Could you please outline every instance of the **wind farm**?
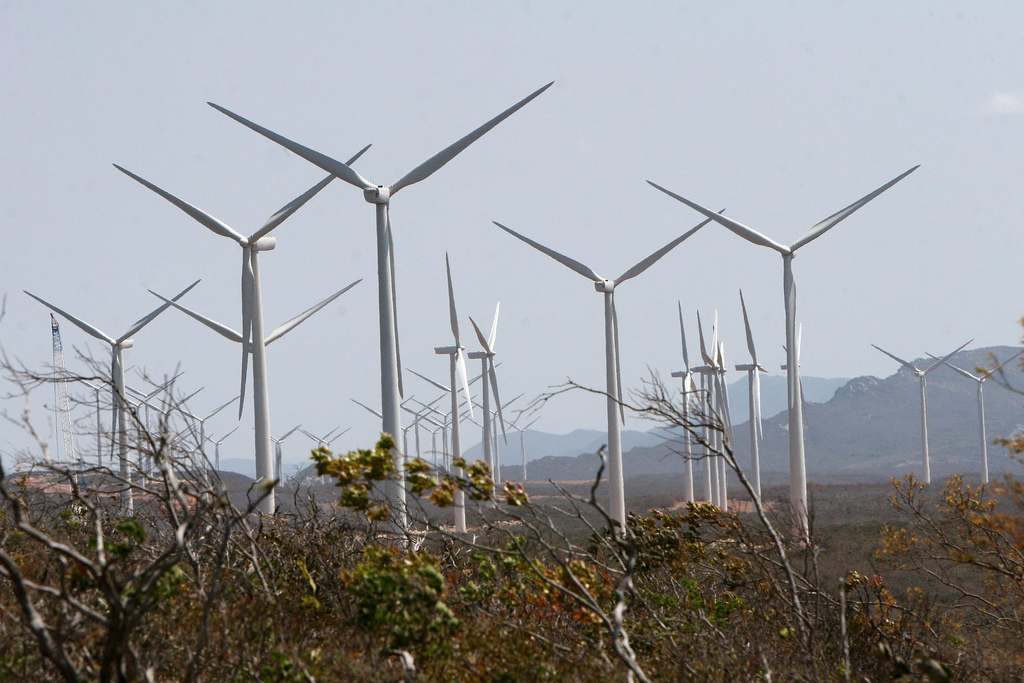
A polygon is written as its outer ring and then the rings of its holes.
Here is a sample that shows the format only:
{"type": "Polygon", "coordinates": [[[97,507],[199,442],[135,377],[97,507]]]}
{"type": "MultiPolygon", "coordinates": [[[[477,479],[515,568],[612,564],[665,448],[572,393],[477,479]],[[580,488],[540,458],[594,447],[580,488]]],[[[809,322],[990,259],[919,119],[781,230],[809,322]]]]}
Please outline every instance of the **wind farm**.
{"type": "MultiPolygon", "coordinates": [[[[228,20],[229,6],[112,11],[8,7],[5,25],[10,153],[0,168],[7,245],[0,261],[0,584],[16,588],[0,602],[23,620],[44,664],[68,679],[144,678],[155,655],[112,646],[107,660],[67,649],[84,620],[100,629],[203,617],[199,647],[162,637],[190,680],[225,678],[229,665],[252,676],[333,680],[347,661],[352,675],[412,680],[494,674],[493,643],[516,643],[500,664],[508,678],[665,680],[673,656],[683,678],[856,677],[979,659],[963,634],[899,621],[899,633],[922,632],[916,651],[880,625],[864,640],[865,596],[893,596],[907,616],[913,583],[840,548],[872,534],[952,586],[974,553],[929,558],[918,523],[959,531],[958,504],[984,516],[1015,495],[1024,431],[1017,232],[1024,93],[1012,68],[1024,55],[1004,19],[826,5],[811,11],[686,7],[613,11],[600,3],[588,12],[547,6],[374,8],[296,7],[228,20]],[[760,650],[728,672],[712,626],[725,633],[768,604],[779,622],[747,629],[760,650]],[[356,623],[359,642],[329,655],[319,635],[297,643],[277,611],[287,602],[337,635],[356,623]],[[225,606],[219,591],[247,579],[248,618],[225,606]],[[155,591],[145,613],[116,589],[115,585],[155,591]],[[47,558],[18,573],[22,539],[47,558]],[[552,618],[522,627],[520,598],[552,618]],[[245,629],[250,650],[223,643],[245,629]],[[820,551],[825,573],[811,577],[807,568],[820,551]],[[461,639],[473,630],[487,661],[461,639]],[[609,661],[582,663],[599,646],[609,661]]],[[[999,595],[969,619],[973,630],[1017,628],[999,595]]],[[[972,603],[998,583],[978,582],[957,593],[972,603]]],[[[20,660],[0,644],[0,679],[20,660]]],[[[949,597],[933,584],[920,586],[930,601],[949,597]]]]}

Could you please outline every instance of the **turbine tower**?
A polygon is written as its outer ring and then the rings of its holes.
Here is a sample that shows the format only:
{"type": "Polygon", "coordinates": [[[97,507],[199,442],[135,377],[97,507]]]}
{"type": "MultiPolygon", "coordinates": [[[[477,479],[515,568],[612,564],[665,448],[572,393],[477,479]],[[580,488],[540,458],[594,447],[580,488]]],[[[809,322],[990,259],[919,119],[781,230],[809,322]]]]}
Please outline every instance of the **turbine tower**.
{"type": "MultiPolygon", "coordinates": [[[[439,355],[448,355],[450,359],[450,386],[452,422],[451,430],[453,463],[462,456],[458,398],[456,380],[456,373],[460,377],[471,417],[473,412],[465,360],[465,350],[461,343],[448,256],[446,252],[446,267],[450,321],[454,342],[454,346],[435,347],[435,353],[439,355]]],[[[455,493],[455,519],[456,533],[466,533],[465,493],[460,489],[455,493]]],[[[457,473],[462,477],[464,473],[456,466],[457,473]]]]}
{"type": "Polygon", "coordinates": [[[521,464],[522,463],[521,479],[524,483],[528,481],[527,472],[527,464],[525,442],[525,432],[541,418],[537,417],[522,428],[514,424],[510,425],[513,429],[519,432],[520,436],[521,464]]]}
{"type": "Polygon", "coordinates": [[[925,484],[931,484],[931,474],[929,454],[928,427],[927,402],[927,375],[947,363],[949,359],[974,340],[971,339],[943,358],[938,360],[924,370],[920,370],[914,365],[873,344],[873,347],[910,370],[919,380],[921,400],[922,426],[922,452],[923,476],[925,484]]]}
{"type": "MultiPolygon", "coordinates": [[[[957,373],[977,383],[978,411],[979,415],[981,459],[982,469],[982,483],[986,485],[989,481],[989,473],[987,447],[987,436],[983,386],[985,381],[993,374],[1000,371],[1004,366],[1024,353],[1022,350],[989,370],[985,370],[981,376],[977,376],[947,361],[948,366],[957,373]]],[[[928,354],[932,358],[938,360],[934,355],[928,354]]]]}
{"type": "Polygon", "coordinates": [[[611,517],[625,528],[626,518],[621,441],[621,422],[624,418],[619,361],[618,336],[618,326],[614,295],[617,286],[642,273],[710,221],[705,220],[624,272],[614,280],[605,279],[587,266],[526,237],[497,222],[493,222],[500,228],[593,282],[596,290],[604,295],[606,367],[607,420],[608,426],[609,477],[611,488],[611,517]]]}
{"type": "Polygon", "coordinates": [[[750,435],[751,469],[753,477],[753,486],[756,496],[761,498],[761,485],[759,455],[759,444],[763,437],[760,395],[760,372],[768,372],[758,362],[747,311],[741,289],[740,297],[746,336],[747,346],[751,359],[749,364],[736,365],[734,370],[748,372],[748,423],[750,435]]]}
{"type": "MultiPolygon", "coordinates": [[[[699,310],[697,314],[698,334],[700,350],[704,365],[695,367],[693,371],[701,377],[701,386],[702,410],[705,416],[703,423],[703,430],[706,447],[705,493],[706,501],[721,508],[721,489],[719,481],[720,470],[718,453],[720,449],[720,432],[712,430],[712,417],[718,414],[716,407],[719,401],[718,396],[717,370],[713,360],[708,353],[705,343],[699,310]]],[[[713,338],[712,347],[718,341],[713,338]]],[[[716,326],[712,326],[714,335],[716,326]]]]}
{"type": "MultiPolygon", "coordinates": [[[[397,445],[401,428],[400,398],[403,394],[398,333],[394,262],[394,247],[390,215],[390,199],[401,189],[426,179],[450,161],[467,147],[551,86],[553,82],[544,86],[417,166],[390,186],[375,185],[350,168],[350,163],[343,163],[290,140],[211,102],[211,106],[245,126],[279,144],[340,179],[361,189],[366,201],[376,206],[376,220],[380,342],[381,354],[381,400],[383,419],[383,431],[392,435],[397,445]]],[[[388,497],[391,504],[397,508],[400,528],[405,528],[404,456],[397,447],[394,454],[397,483],[389,486],[388,497]]]]}
{"type": "Polygon", "coordinates": [[[677,301],[681,338],[681,343],[684,366],[684,370],[671,372],[671,377],[680,378],[682,383],[681,406],[681,414],[684,427],[682,436],[684,449],[685,475],[684,501],[688,503],[695,501],[694,489],[692,453],[692,442],[689,428],[691,403],[696,393],[696,388],[693,378],[694,373],[689,363],[681,303],[677,301]]]}
{"type": "Polygon", "coordinates": [[[915,166],[852,204],[821,221],[797,241],[787,246],[775,241],[761,233],[725,216],[719,215],[652,182],[648,181],[655,188],[721,224],[734,233],[754,244],[770,248],[780,253],[783,260],[783,289],[785,304],[787,363],[787,382],[790,453],[790,504],[799,536],[806,539],[809,533],[806,485],[806,466],[804,450],[803,419],[800,407],[799,372],[794,340],[796,333],[796,290],[791,263],[797,250],[816,239],[918,168],[915,166]]]}
{"type": "MultiPolygon", "coordinates": [[[[254,298],[257,303],[253,308],[251,342],[245,335],[176,303],[170,302],[174,307],[231,341],[241,344],[243,348],[253,347],[254,370],[253,375],[255,454],[257,481],[274,481],[274,466],[271,456],[271,435],[266,355],[266,347],[292,330],[361,281],[357,280],[276,328],[267,337],[263,335],[262,307],[260,303],[258,266],[254,269],[255,275],[254,298]]],[[[273,515],[276,505],[274,487],[259,503],[258,509],[262,514],[273,515]]],[[[239,398],[240,406],[244,399],[245,381],[245,368],[243,364],[242,391],[239,398]]],[[[165,298],[149,289],[148,291],[167,303],[165,298]]],[[[257,264],[255,250],[251,262],[257,264]]]]}
{"type": "Polygon", "coordinates": [[[481,359],[482,367],[481,375],[483,384],[482,391],[482,408],[483,412],[482,429],[482,443],[484,459],[495,476],[495,486],[497,486],[497,475],[499,471],[499,466],[492,448],[490,397],[492,392],[503,438],[507,441],[506,433],[496,375],[494,361],[497,327],[500,305],[500,301],[496,307],[489,335],[486,339],[473,319],[469,318],[483,350],[479,352],[472,352],[467,355],[471,359],[481,359]]]}
{"type": "MultiPolygon", "coordinates": [[[[134,342],[132,337],[169,307],[171,303],[165,303],[136,322],[120,337],[114,338],[80,319],[73,316],[26,290],[25,293],[53,311],[59,314],[91,336],[110,345],[112,354],[111,369],[112,391],[112,433],[116,435],[122,489],[120,495],[122,505],[129,512],[133,511],[133,501],[131,472],[128,456],[128,446],[126,426],[126,404],[123,350],[132,348],[134,342]]],[[[201,280],[197,280],[173,297],[172,301],[177,301],[198,284],[201,280]]]]}

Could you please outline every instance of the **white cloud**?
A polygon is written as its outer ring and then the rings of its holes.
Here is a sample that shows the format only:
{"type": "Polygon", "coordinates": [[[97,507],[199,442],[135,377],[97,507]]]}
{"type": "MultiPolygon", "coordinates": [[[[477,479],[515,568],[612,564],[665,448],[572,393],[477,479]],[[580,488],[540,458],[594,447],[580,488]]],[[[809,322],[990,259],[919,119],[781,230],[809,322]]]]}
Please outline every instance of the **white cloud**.
{"type": "Polygon", "coordinates": [[[1024,114],[1024,92],[1018,91],[1016,92],[998,92],[989,97],[982,107],[982,111],[988,114],[1001,115],[1024,114]]]}

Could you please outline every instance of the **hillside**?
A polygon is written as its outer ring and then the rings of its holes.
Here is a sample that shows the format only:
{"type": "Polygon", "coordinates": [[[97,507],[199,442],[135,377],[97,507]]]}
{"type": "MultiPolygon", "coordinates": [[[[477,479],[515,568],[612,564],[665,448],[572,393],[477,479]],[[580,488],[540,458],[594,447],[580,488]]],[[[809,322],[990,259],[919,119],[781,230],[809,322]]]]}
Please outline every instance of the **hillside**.
{"type": "MultiPolygon", "coordinates": [[[[808,477],[813,481],[883,480],[921,469],[920,393],[917,378],[903,367],[885,379],[867,376],[850,379],[825,402],[807,402],[806,441],[808,477]]],[[[940,477],[962,472],[973,476],[980,472],[980,455],[976,383],[942,367],[928,376],[930,447],[933,476],[940,477]]],[[[1024,397],[990,380],[985,383],[986,413],[989,441],[998,436],[1008,436],[1024,430],[1024,397]]],[[[576,480],[590,478],[597,469],[598,457],[591,452],[577,457],[546,457],[531,464],[528,472],[530,480],[576,480]]],[[[664,443],[630,450],[624,456],[624,473],[628,477],[677,473],[682,469],[674,450],[664,443]]],[[[787,414],[783,411],[764,419],[764,440],[760,448],[762,472],[788,473],[787,414]]],[[[951,362],[968,370],[987,363],[990,354],[1004,360],[1020,349],[1001,346],[960,352],[951,362]]],[[[736,455],[741,463],[749,462],[749,427],[744,421],[734,426],[736,455]]],[[[992,474],[1017,468],[1002,448],[989,444],[989,461],[992,474]]],[[[511,478],[518,474],[518,468],[505,467],[505,475],[511,478]]],[[[734,405],[746,394],[730,391],[734,405]]],[[[923,369],[932,360],[919,358],[914,362],[923,369]]],[[[1016,370],[1011,369],[1009,376],[1016,380],[1016,370]]]]}

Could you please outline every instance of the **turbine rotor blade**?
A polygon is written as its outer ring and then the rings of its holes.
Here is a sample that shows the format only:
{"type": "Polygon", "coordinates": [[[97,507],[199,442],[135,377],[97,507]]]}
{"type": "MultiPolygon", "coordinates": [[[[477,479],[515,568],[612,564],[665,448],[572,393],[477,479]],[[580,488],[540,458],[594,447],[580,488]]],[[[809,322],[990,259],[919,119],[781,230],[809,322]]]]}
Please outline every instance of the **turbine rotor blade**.
{"type": "Polygon", "coordinates": [[[492,320],[492,324],[488,338],[487,350],[491,353],[495,352],[498,320],[500,308],[500,301],[496,305],[494,316],[492,320]]]}
{"type": "Polygon", "coordinates": [[[526,237],[495,221],[492,221],[495,225],[516,237],[574,271],[595,282],[600,282],[604,280],[595,271],[581,263],[540,244],[531,239],[526,237]]]}
{"type": "MultiPolygon", "coordinates": [[[[120,337],[116,341],[120,343],[130,338],[147,325],[169,307],[171,303],[165,303],[135,323],[120,337]]],[[[171,299],[171,302],[176,302],[197,285],[202,280],[196,280],[171,299]]]]}
{"type": "Polygon", "coordinates": [[[745,302],[743,297],[742,290],[738,293],[740,294],[741,306],[745,328],[748,350],[751,356],[753,365],[757,366],[758,362],[756,357],[756,353],[747,311],[745,307],[745,302]]]}
{"type": "Polygon", "coordinates": [[[685,370],[689,373],[690,367],[688,357],[688,353],[685,335],[685,329],[683,320],[683,316],[681,308],[681,302],[677,301],[678,312],[681,336],[681,344],[685,370]]]}
{"type": "MultiPolygon", "coordinates": [[[[368,189],[375,186],[348,165],[311,149],[271,131],[228,110],[211,102],[207,102],[210,106],[245,126],[282,146],[342,180],[361,189],[368,189]]],[[[352,161],[363,153],[361,151],[352,161]]]]}
{"type": "Polygon", "coordinates": [[[252,245],[258,240],[268,234],[293,214],[314,196],[327,186],[337,176],[329,175],[304,193],[281,208],[266,221],[263,226],[249,237],[248,240],[252,245]]]}
{"type": "Polygon", "coordinates": [[[972,339],[966,342],[952,352],[933,364],[923,371],[922,375],[926,375],[944,364],[954,355],[965,348],[969,344],[974,340],[972,339]]]}
{"type": "Polygon", "coordinates": [[[251,261],[253,253],[250,246],[246,246],[243,250],[243,256],[241,280],[242,314],[241,372],[239,410],[239,419],[243,410],[247,377],[248,359],[250,349],[252,329],[252,317],[255,293],[255,276],[251,261]]]}
{"type": "Polygon", "coordinates": [[[870,345],[875,348],[887,356],[901,364],[913,370],[917,374],[921,372],[915,366],[908,362],[873,344],[870,345]]]}
{"type": "Polygon", "coordinates": [[[117,341],[93,326],[71,315],[59,308],[51,304],[31,293],[25,290],[22,291],[26,294],[62,316],[94,338],[106,342],[112,346],[117,344],[117,341]]]}
{"type": "Polygon", "coordinates": [[[789,254],[791,249],[777,242],[757,231],[734,220],[715,212],[670,191],[651,181],[647,181],[650,185],[719,223],[739,236],[755,244],[773,249],[783,254],[789,254]]]}
{"type": "Polygon", "coordinates": [[[620,284],[625,281],[637,276],[643,272],[663,257],[669,252],[713,220],[709,218],[703,221],[679,237],[673,240],[663,247],[638,263],[626,271],[615,280],[616,284],[620,284]]]}
{"type": "Polygon", "coordinates": [[[456,346],[461,346],[458,321],[454,297],[449,258],[446,251],[446,270],[450,321],[451,331],[452,331],[456,346]]]}
{"type": "MultiPolygon", "coordinates": [[[[945,365],[966,378],[976,381],[980,381],[984,378],[975,375],[947,361],[945,365]]],[[[927,355],[936,361],[941,360],[933,354],[929,353],[927,355]]]]}
{"type": "Polygon", "coordinates": [[[801,238],[790,246],[790,250],[794,251],[819,237],[843,220],[851,215],[869,202],[917,169],[920,165],[916,165],[857,201],[826,218],[817,224],[801,238]]]}
{"type": "Polygon", "coordinates": [[[502,407],[499,395],[496,373],[493,358],[487,358],[487,364],[490,381],[490,385],[495,402],[496,410],[501,428],[503,439],[507,444],[507,437],[505,423],[503,418],[502,407]]]}
{"type": "Polygon", "coordinates": [[[369,412],[379,418],[383,420],[383,414],[358,401],[350,398],[350,402],[351,401],[362,407],[369,412]]]}
{"type": "MultiPolygon", "coordinates": [[[[409,371],[413,374],[427,382],[433,386],[447,393],[451,393],[451,388],[437,382],[415,371],[410,369],[409,371]]],[[[418,403],[420,401],[415,401],[418,403]]]]}
{"type": "Polygon", "coordinates": [[[242,335],[236,331],[224,325],[206,317],[164,297],[158,293],[152,290],[147,290],[152,294],[163,301],[213,330],[229,340],[238,343],[243,343],[242,335]]]}
{"type": "Polygon", "coordinates": [[[399,396],[404,399],[404,389],[399,332],[396,282],[393,235],[390,217],[390,206],[386,204],[385,209],[386,225],[388,241],[388,256],[390,276],[395,348],[399,396]]]}
{"type": "Polygon", "coordinates": [[[539,95],[551,86],[552,82],[539,89],[457,141],[420,164],[396,182],[390,186],[390,193],[393,195],[406,186],[422,181],[441,168],[478,139],[539,95]]]}
{"type": "Polygon", "coordinates": [[[714,364],[709,354],[708,354],[705,342],[699,310],[697,312],[698,331],[700,346],[700,350],[701,356],[705,364],[712,367],[714,364]]]}
{"type": "Polygon", "coordinates": [[[266,338],[265,343],[267,345],[282,337],[296,327],[349,290],[363,280],[359,279],[333,294],[319,303],[310,308],[278,327],[266,338]]]}
{"type": "Polygon", "coordinates": [[[214,416],[239,398],[237,396],[224,403],[203,418],[204,421],[209,419],[214,416]]]}
{"type": "Polygon", "coordinates": [[[477,336],[478,340],[486,353],[490,355],[491,353],[490,347],[487,341],[484,337],[480,329],[470,315],[469,319],[474,330],[477,336]]]}
{"type": "MultiPolygon", "coordinates": [[[[473,406],[469,387],[467,370],[465,362],[464,350],[460,347],[456,352],[456,363],[463,390],[465,394],[467,403],[469,404],[469,411],[470,417],[474,417],[473,406]]],[[[486,420],[489,416],[484,416],[486,420]]]]}
{"type": "Polygon", "coordinates": [[[287,432],[281,437],[277,439],[278,443],[282,442],[299,429],[301,428],[301,424],[297,425],[287,432]]]}
{"type": "Polygon", "coordinates": [[[215,217],[153,184],[137,175],[114,163],[116,168],[157,194],[164,198],[198,222],[217,234],[234,240],[240,243],[246,243],[246,237],[239,233],[226,224],[215,217]]]}

